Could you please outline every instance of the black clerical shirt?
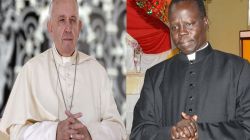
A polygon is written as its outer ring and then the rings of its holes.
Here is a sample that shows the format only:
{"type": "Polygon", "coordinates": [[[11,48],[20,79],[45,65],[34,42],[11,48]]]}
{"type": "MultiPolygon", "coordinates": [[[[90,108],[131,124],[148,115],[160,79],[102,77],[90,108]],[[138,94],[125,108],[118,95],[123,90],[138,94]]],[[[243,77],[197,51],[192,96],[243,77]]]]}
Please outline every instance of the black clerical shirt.
{"type": "Polygon", "coordinates": [[[198,115],[198,134],[199,140],[250,140],[250,65],[247,61],[240,58],[240,57],[218,51],[212,49],[210,44],[206,48],[196,53],[196,59],[191,64],[185,55],[181,53],[170,59],[158,64],[147,70],[141,95],[134,109],[134,117],[132,131],[130,137],[131,140],[170,140],[170,128],[181,120],[181,111],[191,115],[198,115]]]}

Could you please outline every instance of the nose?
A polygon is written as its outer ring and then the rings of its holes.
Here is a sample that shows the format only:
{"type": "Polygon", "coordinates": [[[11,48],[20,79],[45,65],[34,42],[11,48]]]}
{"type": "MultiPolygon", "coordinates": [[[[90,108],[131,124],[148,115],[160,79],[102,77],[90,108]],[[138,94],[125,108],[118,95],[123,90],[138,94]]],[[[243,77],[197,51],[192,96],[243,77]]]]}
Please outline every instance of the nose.
{"type": "Polygon", "coordinates": [[[67,32],[71,32],[72,30],[72,24],[68,21],[66,22],[65,31],[67,32]]]}
{"type": "Polygon", "coordinates": [[[181,36],[189,34],[188,33],[188,32],[187,28],[183,25],[181,25],[179,31],[179,35],[181,36]]]}

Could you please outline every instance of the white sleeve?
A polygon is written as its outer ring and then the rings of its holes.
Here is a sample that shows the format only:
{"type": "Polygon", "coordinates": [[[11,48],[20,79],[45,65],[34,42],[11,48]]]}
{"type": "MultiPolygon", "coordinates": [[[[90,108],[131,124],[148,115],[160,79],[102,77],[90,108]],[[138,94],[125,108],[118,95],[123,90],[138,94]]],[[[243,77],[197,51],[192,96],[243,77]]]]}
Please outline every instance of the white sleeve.
{"type": "Polygon", "coordinates": [[[12,132],[10,134],[10,140],[55,140],[56,138],[56,134],[58,122],[46,121],[41,121],[43,122],[38,122],[34,124],[30,125],[24,125],[26,126],[20,125],[16,125],[13,127],[11,129],[12,132]]]}

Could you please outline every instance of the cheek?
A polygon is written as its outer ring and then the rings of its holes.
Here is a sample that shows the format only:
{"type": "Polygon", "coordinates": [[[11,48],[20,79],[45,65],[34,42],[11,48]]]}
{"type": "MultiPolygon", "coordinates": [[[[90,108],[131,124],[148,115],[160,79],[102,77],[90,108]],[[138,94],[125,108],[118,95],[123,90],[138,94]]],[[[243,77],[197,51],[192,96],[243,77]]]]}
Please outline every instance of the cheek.
{"type": "Polygon", "coordinates": [[[58,30],[54,32],[53,35],[54,40],[58,42],[59,41],[61,41],[63,33],[61,30],[58,30]]]}
{"type": "Polygon", "coordinates": [[[80,32],[78,27],[75,27],[73,30],[74,35],[77,36],[78,36],[80,32]]]}
{"type": "Polygon", "coordinates": [[[196,43],[200,44],[198,43],[202,42],[203,38],[204,38],[202,34],[203,33],[198,32],[200,33],[195,32],[197,33],[193,34],[192,38],[196,41],[196,43]]]}
{"type": "Polygon", "coordinates": [[[193,31],[190,31],[189,34],[190,39],[195,40],[197,40],[198,36],[199,37],[197,33],[198,32],[193,31]]]}
{"type": "Polygon", "coordinates": [[[60,40],[63,38],[64,30],[62,29],[58,29],[57,34],[57,38],[60,40]]]}
{"type": "Polygon", "coordinates": [[[173,34],[175,35],[172,35],[172,40],[174,44],[178,44],[179,40],[180,40],[177,34],[173,34]]]}

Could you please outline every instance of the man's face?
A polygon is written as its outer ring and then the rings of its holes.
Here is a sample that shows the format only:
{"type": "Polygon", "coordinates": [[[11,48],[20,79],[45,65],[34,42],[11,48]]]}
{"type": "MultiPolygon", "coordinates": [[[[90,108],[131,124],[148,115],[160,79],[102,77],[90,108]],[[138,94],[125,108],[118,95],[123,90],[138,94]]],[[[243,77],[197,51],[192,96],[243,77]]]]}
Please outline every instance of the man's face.
{"type": "Polygon", "coordinates": [[[169,18],[170,29],[173,42],[176,46],[178,48],[185,54],[190,54],[194,52],[200,48],[205,44],[206,40],[206,32],[208,25],[208,21],[206,17],[202,18],[198,8],[198,6],[195,2],[191,1],[183,1],[173,5],[171,9],[171,14],[169,18]]]}
{"type": "Polygon", "coordinates": [[[82,24],[80,20],[79,20],[77,4],[75,0],[54,0],[54,2],[51,10],[51,17],[48,23],[48,30],[55,44],[55,46],[60,54],[60,55],[65,56],[71,56],[75,50],[75,49],[77,45],[77,41],[79,37],[79,33],[81,29],[82,24]]]}

